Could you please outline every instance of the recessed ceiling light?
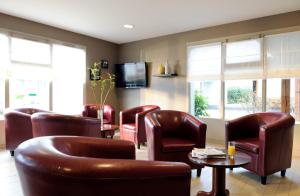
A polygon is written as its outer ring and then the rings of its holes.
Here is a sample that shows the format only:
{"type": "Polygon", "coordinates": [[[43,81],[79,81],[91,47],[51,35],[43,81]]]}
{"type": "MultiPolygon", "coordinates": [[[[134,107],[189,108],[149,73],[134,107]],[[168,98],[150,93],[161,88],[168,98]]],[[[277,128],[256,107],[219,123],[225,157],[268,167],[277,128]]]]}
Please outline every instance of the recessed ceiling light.
{"type": "Polygon", "coordinates": [[[134,25],[130,24],[124,24],[123,27],[129,29],[135,28],[134,27],[134,25]]]}

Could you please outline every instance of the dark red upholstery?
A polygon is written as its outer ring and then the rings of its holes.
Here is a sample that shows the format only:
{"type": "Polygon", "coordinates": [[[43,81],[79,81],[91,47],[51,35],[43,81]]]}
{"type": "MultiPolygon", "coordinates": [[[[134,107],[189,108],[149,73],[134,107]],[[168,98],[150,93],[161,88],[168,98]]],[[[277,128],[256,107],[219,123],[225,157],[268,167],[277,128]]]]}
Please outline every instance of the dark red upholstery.
{"type": "Polygon", "coordinates": [[[15,149],[20,143],[33,137],[32,132],[31,115],[37,112],[46,112],[46,111],[38,109],[30,108],[20,108],[16,109],[6,109],[5,112],[4,116],[5,126],[6,148],[8,150],[10,150],[12,156],[15,149]]]}
{"type": "Polygon", "coordinates": [[[144,118],[147,113],[153,111],[160,110],[160,107],[155,105],[144,105],[146,106],[141,106],[121,111],[120,114],[120,139],[132,141],[137,145],[139,149],[141,143],[143,143],[147,141],[146,135],[144,118]]]}
{"type": "Polygon", "coordinates": [[[147,135],[148,152],[149,160],[170,161],[177,161],[184,162],[188,164],[194,169],[198,169],[198,175],[200,175],[201,167],[192,163],[188,158],[188,153],[191,152],[194,147],[199,148],[205,148],[206,134],[206,124],[197,119],[190,115],[184,112],[168,110],[162,110],[158,111],[155,111],[147,114],[145,118],[146,129],[147,135]]]}
{"type": "Polygon", "coordinates": [[[115,196],[119,195],[146,196],[163,196],[167,195],[190,196],[190,187],[191,171],[189,166],[183,163],[135,160],[135,148],[133,143],[129,141],[103,139],[87,137],[57,136],[51,137],[40,137],[29,140],[21,144],[16,150],[15,162],[23,190],[24,196],[65,196],[69,195],[76,196],[115,196]]]}
{"type": "Polygon", "coordinates": [[[31,116],[32,125],[33,133],[33,137],[45,136],[56,135],[65,135],[84,136],[97,137],[101,137],[100,130],[101,123],[98,119],[86,117],[74,116],[66,115],[51,113],[36,113],[31,116]]]}
{"type": "Polygon", "coordinates": [[[226,145],[228,141],[235,141],[237,151],[241,151],[246,153],[252,157],[252,162],[246,165],[245,168],[256,173],[262,177],[262,183],[266,184],[266,176],[282,170],[283,177],[286,169],[291,167],[292,150],[293,142],[293,132],[295,121],[293,117],[289,114],[277,112],[267,112],[265,113],[258,113],[252,114],[233,120],[227,121],[225,126],[226,132],[226,145]]]}
{"type": "MultiPolygon", "coordinates": [[[[115,112],[114,108],[110,105],[104,105],[104,111],[103,116],[104,124],[115,124],[115,112]]],[[[84,111],[82,112],[82,116],[84,117],[88,117],[97,118],[97,111],[99,107],[99,105],[95,104],[88,104],[84,105],[84,111]]]]}

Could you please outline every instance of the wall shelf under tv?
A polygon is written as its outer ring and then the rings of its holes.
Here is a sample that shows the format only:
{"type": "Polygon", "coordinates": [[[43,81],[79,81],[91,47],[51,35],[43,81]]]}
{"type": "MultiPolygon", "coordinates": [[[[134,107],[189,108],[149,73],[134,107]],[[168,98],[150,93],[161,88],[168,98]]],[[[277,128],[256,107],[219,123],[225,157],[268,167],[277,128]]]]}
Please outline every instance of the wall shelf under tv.
{"type": "Polygon", "coordinates": [[[152,76],[157,77],[165,77],[166,78],[171,77],[175,77],[179,75],[175,73],[176,74],[156,74],[152,76]]]}

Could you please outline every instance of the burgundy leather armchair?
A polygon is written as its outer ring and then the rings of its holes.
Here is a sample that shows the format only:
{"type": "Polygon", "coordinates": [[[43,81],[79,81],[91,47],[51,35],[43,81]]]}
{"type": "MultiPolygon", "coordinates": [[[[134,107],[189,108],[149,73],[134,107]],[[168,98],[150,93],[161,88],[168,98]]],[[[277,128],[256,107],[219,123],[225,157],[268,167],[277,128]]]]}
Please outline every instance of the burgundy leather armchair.
{"type": "Polygon", "coordinates": [[[25,196],[62,196],[66,195],[79,196],[85,195],[92,196],[108,195],[112,196],[123,195],[141,196],[139,195],[151,196],[155,195],[159,196],[167,195],[190,196],[190,187],[191,171],[189,166],[183,163],[160,162],[156,161],[135,160],[135,148],[133,143],[129,141],[101,139],[101,138],[66,136],[49,136],[45,137],[34,138],[23,143],[16,149],[15,158],[16,165],[24,195],[25,196]]]}
{"type": "Polygon", "coordinates": [[[252,162],[243,167],[261,176],[261,183],[266,185],[267,176],[276,172],[281,171],[281,176],[285,176],[286,169],[291,167],[291,163],[293,142],[293,132],[295,121],[293,117],[290,114],[278,112],[268,112],[264,113],[257,113],[248,115],[231,121],[227,121],[225,125],[226,135],[226,146],[229,141],[234,141],[236,146],[236,151],[244,152],[252,158],[252,162]]]}
{"type": "Polygon", "coordinates": [[[189,160],[188,155],[192,150],[194,148],[205,148],[206,136],[206,124],[202,122],[194,117],[184,112],[168,110],[161,110],[153,112],[147,114],[145,118],[147,136],[148,152],[149,160],[170,161],[175,161],[184,162],[191,166],[192,169],[197,169],[197,176],[200,176],[202,167],[194,164],[189,160]]]}
{"type": "MultiPolygon", "coordinates": [[[[115,112],[114,108],[110,105],[104,105],[104,112],[103,116],[104,124],[115,124],[115,112]]],[[[99,105],[95,104],[88,104],[84,105],[84,111],[82,112],[82,116],[84,117],[88,117],[97,118],[97,111],[99,107],[99,105]]]]}
{"type": "Polygon", "coordinates": [[[153,111],[160,110],[160,107],[155,105],[146,105],[142,106],[136,107],[130,109],[124,110],[120,112],[120,139],[132,141],[136,144],[137,144],[138,149],[140,148],[140,144],[145,142],[147,141],[145,128],[145,124],[144,119],[146,114],[153,111]]]}
{"type": "Polygon", "coordinates": [[[31,116],[33,135],[33,137],[45,136],[58,135],[65,135],[84,136],[97,137],[101,137],[100,128],[101,124],[99,120],[94,118],[76,116],[66,115],[51,113],[36,113],[31,116]]]}
{"type": "Polygon", "coordinates": [[[14,151],[17,146],[24,141],[29,139],[33,137],[32,131],[31,116],[33,114],[37,112],[46,112],[46,111],[38,109],[30,108],[19,108],[17,109],[9,109],[5,110],[4,118],[5,124],[6,149],[11,151],[10,152],[11,156],[15,155],[14,154],[14,151]]]}

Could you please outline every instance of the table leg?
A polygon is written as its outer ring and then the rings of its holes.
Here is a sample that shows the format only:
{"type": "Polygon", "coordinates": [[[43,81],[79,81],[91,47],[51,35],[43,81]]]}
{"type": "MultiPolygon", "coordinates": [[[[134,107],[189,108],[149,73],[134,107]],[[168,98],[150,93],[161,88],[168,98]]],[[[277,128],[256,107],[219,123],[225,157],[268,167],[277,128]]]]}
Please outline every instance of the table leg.
{"type": "Polygon", "coordinates": [[[104,138],[108,138],[113,139],[114,133],[116,131],[112,130],[108,130],[110,131],[101,131],[101,137],[104,138]]]}
{"type": "Polygon", "coordinates": [[[199,191],[197,195],[198,196],[225,196],[229,195],[229,192],[226,188],[225,190],[226,180],[226,175],[225,177],[226,171],[225,173],[225,168],[213,168],[213,172],[212,187],[212,191],[210,192],[199,191]]]}

